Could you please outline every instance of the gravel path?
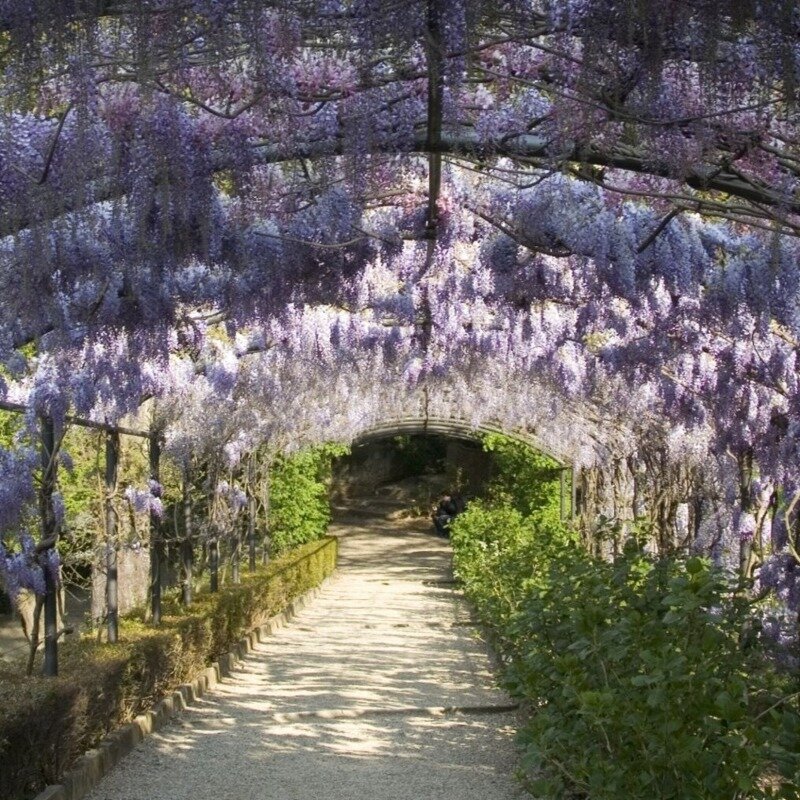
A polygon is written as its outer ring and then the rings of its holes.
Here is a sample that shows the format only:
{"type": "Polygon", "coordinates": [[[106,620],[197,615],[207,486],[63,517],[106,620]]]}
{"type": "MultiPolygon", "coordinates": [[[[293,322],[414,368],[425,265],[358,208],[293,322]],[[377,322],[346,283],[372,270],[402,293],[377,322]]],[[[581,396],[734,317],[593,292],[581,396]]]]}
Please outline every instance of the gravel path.
{"type": "Polygon", "coordinates": [[[288,625],[247,657],[232,676],[162,731],[148,738],[88,795],[89,800],[383,800],[508,800],[522,796],[514,781],[513,711],[508,711],[509,699],[494,687],[487,650],[479,639],[466,605],[452,586],[448,544],[404,522],[363,521],[334,526],[333,532],[341,536],[340,569],[315,600],[288,625]]]}

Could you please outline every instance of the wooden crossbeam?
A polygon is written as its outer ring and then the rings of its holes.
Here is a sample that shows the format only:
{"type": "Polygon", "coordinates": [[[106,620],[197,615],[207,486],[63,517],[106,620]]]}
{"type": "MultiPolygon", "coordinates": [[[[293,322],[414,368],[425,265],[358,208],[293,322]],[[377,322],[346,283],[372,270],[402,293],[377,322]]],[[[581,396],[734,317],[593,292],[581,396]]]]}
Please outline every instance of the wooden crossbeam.
{"type": "MultiPolygon", "coordinates": [[[[106,422],[102,422],[68,414],[64,417],[68,423],[108,433],[114,433],[142,438],[151,438],[152,434],[149,432],[139,430],[106,422]]],[[[23,404],[0,400],[0,410],[10,411],[17,413],[26,413],[31,409],[23,404]]]]}

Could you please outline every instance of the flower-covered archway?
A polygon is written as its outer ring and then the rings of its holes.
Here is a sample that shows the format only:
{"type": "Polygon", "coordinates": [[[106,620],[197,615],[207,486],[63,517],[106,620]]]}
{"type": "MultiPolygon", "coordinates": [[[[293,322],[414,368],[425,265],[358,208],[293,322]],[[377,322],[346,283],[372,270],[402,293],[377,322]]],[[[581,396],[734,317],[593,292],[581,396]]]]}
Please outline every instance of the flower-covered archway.
{"type": "MultiPolygon", "coordinates": [[[[615,1],[414,0],[405,4],[351,0],[196,0],[131,4],[9,0],[0,5],[0,355],[4,401],[28,407],[31,431],[43,425],[50,454],[68,415],[115,425],[148,402],[149,424],[178,462],[209,452],[234,459],[265,440],[277,451],[327,439],[347,441],[423,391],[441,415],[537,433],[540,445],[594,475],[590,482],[615,496],[632,484],[632,515],[663,501],[668,524],[688,504],[698,531],[710,524],[753,575],[761,570],[786,601],[797,603],[798,575],[800,264],[796,96],[796,21],[790,4],[720,0],[692,4],[615,1]]],[[[23,442],[2,452],[1,522],[11,536],[32,499],[36,454],[23,442]]],[[[57,494],[52,474],[42,506],[46,544],[57,539],[57,494]]]]}

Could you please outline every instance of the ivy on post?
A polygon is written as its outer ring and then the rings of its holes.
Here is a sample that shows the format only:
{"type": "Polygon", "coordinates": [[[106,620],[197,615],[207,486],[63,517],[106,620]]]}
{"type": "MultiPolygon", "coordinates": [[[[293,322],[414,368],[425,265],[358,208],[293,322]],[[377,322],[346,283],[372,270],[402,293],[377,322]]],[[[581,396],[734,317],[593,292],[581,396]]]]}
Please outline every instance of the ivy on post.
{"type": "Polygon", "coordinates": [[[105,502],[106,544],[105,552],[106,556],[106,593],[107,615],[107,637],[109,643],[116,643],[118,639],[118,565],[116,512],[113,505],[113,499],[117,487],[120,441],[119,433],[115,431],[108,431],[106,435],[105,502]]]}
{"type": "Polygon", "coordinates": [[[43,676],[54,677],[58,675],[58,618],[57,577],[47,563],[48,551],[55,547],[58,535],[58,525],[53,504],[53,495],[55,491],[57,472],[55,426],[52,418],[48,416],[41,416],[40,421],[41,468],[42,472],[39,494],[39,505],[42,530],[42,540],[39,547],[41,560],[45,563],[43,570],[45,582],[44,613],[44,651],[43,676]]]}
{"type": "MultiPolygon", "coordinates": [[[[150,582],[150,599],[152,623],[155,627],[161,624],[162,609],[161,596],[161,567],[163,559],[163,546],[160,516],[151,504],[149,519],[150,523],[150,563],[151,567],[150,582]]],[[[149,468],[151,484],[151,491],[160,491],[160,457],[161,453],[160,432],[153,432],[149,439],[149,468]]]]}

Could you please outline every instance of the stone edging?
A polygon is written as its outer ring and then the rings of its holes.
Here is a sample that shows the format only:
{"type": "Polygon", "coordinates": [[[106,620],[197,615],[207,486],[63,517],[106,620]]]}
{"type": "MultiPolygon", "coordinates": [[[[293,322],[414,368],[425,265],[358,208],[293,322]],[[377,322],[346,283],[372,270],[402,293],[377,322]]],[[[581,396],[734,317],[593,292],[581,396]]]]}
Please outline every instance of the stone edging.
{"type": "Polygon", "coordinates": [[[48,786],[32,800],[81,800],[116,764],[136,747],[146,736],[164,727],[171,718],[184,711],[205,694],[213,691],[222,678],[230,677],[237,664],[261,642],[291,621],[297,613],[316,597],[336,573],[335,569],[331,576],[326,577],[318,586],[297,597],[281,612],[256,627],[229,652],[223,654],[191,682],[180,685],[176,691],[156,704],[153,708],[104,737],[95,749],[87,751],[62,778],[61,784],[48,786]]]}

